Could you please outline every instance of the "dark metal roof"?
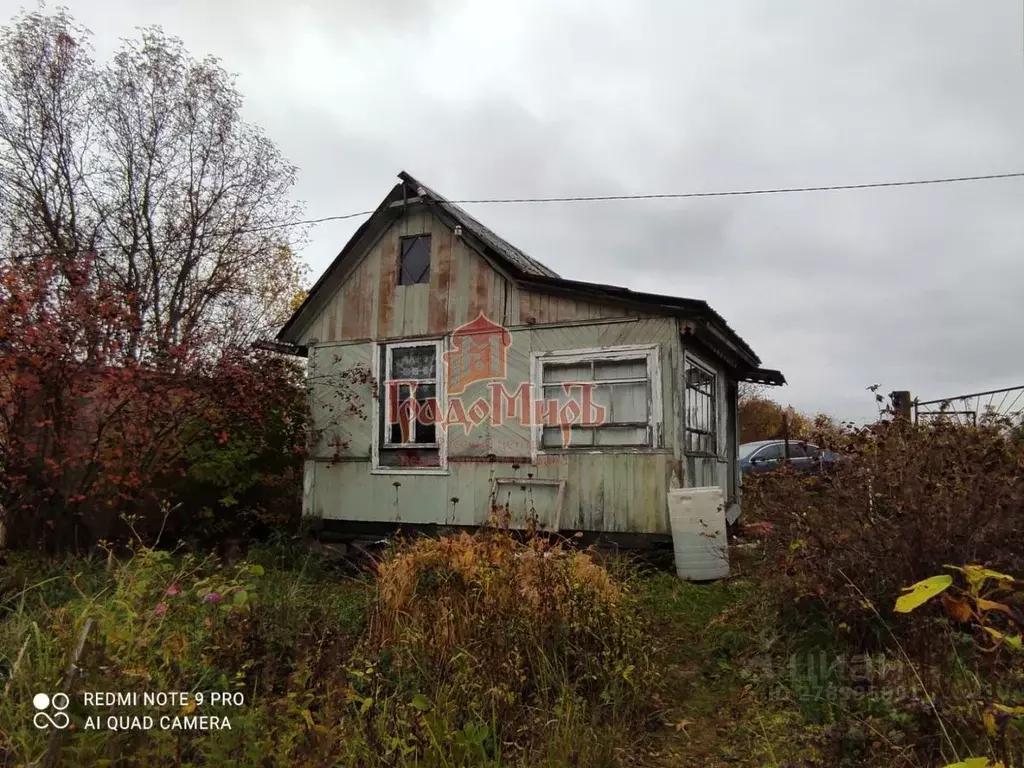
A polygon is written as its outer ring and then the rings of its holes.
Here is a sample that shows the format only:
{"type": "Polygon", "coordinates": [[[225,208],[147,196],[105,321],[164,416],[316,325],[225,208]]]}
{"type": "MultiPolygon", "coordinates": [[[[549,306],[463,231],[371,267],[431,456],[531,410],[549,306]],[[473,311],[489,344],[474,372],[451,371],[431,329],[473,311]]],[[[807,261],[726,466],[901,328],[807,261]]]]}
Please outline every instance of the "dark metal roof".
{"type": "Polygon", "coordinates": [[[586,294],[598,299],[602,298],[623,301],[643,307],[650,311],[665,310],[673,310],[670,314],[684,313],[714,321],[735,344],[754,360],[759,362],[759,358],[750,346],[730,327],[723,317],[702,300],[666,295],[638,292],[619,286],[570,280],[563,278],[528,278],[521,281],[528,286],[539,285],[572,290],[576,292],[586,294]]]}
{"type": "Polygon", "coordinates": [[[757,368],[748,372],[742,379],[743,381],[774,386],[781,386],[787,383],[785,377],[780,371],[772,369],[757,368]]]}
{"type": "Polygon", "coordinates": [[[451,202],[404,171],[398,177],[414,190],[423,190],[428,201],[439,206],[467,231],[478,239],[505,261],[512,265],[515,271],[523,275],[544,276],[558,278],[557,273],[500,237],[459,206],[451,202]]]}

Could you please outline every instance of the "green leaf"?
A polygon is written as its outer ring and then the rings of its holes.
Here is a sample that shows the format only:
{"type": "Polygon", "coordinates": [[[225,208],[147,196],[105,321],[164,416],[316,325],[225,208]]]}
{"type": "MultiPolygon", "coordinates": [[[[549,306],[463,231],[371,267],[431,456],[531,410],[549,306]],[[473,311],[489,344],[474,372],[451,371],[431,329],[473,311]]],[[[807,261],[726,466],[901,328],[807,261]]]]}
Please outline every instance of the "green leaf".
{"type": "Polygon", "coordinates": [[[414,708],[420,711],[428,711],[432,706],[426,696],[421,693],[417,693],[412,699],[411,704],[414,708]]]}
{"type": "Polygon", "coordinates": [[[234,605],[238,606],[242,606],[246,604],[248,597],[247,593],[243,590],[239,590],[234,593],[233,597],[233,601],[234,605]]]}
{"type": "Polygon", "coordinates": [[[265,572],[263,566],[256,564],[249,566],[249,570],[253,575],[258,577],[263,576],[265,572]]]}
{"type": "Polygon", "coordinates": [[[932,598],[946,590],[952,583],[952,576],[941,574],[921,581],[903,590],[906,594],[902,595],[896,602],[894,610],[899,613],[907,613],[911,612],[932,598]]]}
{"type": "Polygon", "coordinates": [[[945,766],[945,768],[1001,768],[1002,764],[998,763],[993,764],[987,757],[978,757],[974,758],[969,758],[963,761],[945,766]]]}

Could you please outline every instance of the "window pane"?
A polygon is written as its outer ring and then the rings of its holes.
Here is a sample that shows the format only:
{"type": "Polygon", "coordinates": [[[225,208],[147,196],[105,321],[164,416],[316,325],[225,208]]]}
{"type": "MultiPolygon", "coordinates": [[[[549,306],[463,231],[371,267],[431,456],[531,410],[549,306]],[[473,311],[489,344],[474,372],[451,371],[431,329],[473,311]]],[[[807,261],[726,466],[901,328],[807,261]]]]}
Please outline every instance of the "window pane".
{"type": "Polygon", "coordinates": [[[436,443],[436,424],[439,418],[438,407],[436,395],[436,384],[416,386],[415,395],[417,405],[416,443],[436,443]]]}
{"type": "Polygon", "coordinates": [[[592,446],[594,438],[592,429],[576,426],[572,426],[570,436],[570,443],[567,447],[563,445],[563,435],[562,430],[558,427],[548,427],[543,429],[541,442],[542,447],[549,448],[578,447],[585,447],[592,446]]]}
{"type": "Polygon", "coordinates": [[[645,446],[649,444],[647,427],[601,427],[595,429],[596,445],[601,446],[645,446]]]}
{"type": "Polygon", "coordinates": [[[414,237],[405,238],[401,239],[401,253],[399,275],[399,285],[409,285],[429,282],[430,252],[430,235],[422,235],[414,237]]]}
{"type": "Polygon", "coordinates": [[[716,453],[715,439],[714,435],[705,434],[697,432],[687,432],[686,441],[686,448],[689,452],[698,453],[716,453]]]}
{"type": "Polygon", "coordinates": [[[783,456],[783,448],[782,444],[774,444],[765,447],[762,451],[756,454],[756,458],[767,460],[772,460],[781,459],[783,456]]]}
{"type": "Polygon", "coordinates": [[[602,404],[606,401],[610,407],[607,421],[611,423],[648,422],[648,388],[646,383],[639,382],[630,384],[618,384],[599,387],[595,393],[595,402],[601,395],[602,404]]]}
{"type": "Polygon", "coordinates": [[[427,346],[405,347],[392,348],[391,380],[419,380],[436,378],[436,349],[434,345],[427,346]]]}
{"type": "Polygon", "coordinates": [[[562,433],[560,428],[554,427],[543,428],[541,442],[543,447],[554,448],[558,448],[562,447],[562,433]]]}
{"type": "Polygon", "coordinates": [[[633,360],[613,361],[594,361],[594,380],[611,379],[647,378],[647,363],[645,358],[633,360]]]}
{"type": "Polygon", "coordinates": [[[714,375],[693,364],[689,364],[686,376],[686,382],[688,387],[694,387],[710,393],[712,389],[714,381],[714,375]]]}
{"type": "Polygon", "coordinates": [[[589,361],[582,363],[544,363],[543,368],[543,383],[586,381],[591,381],[593,377],[592,365],[589,361]]]}

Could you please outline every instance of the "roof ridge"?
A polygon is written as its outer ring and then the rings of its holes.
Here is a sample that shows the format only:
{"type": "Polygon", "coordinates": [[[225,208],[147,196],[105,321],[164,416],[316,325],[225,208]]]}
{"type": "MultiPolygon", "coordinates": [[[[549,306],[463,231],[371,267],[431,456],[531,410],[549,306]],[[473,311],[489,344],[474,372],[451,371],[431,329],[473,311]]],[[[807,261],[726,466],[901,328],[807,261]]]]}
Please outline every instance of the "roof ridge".
{"type": "Polygon", "coordinates": [[[559,278],[559,274],[543,263],[531,256],[500,236],[469,213],[465,209],[449,200],[405,171],[401,171],[397,177],[407,184],[423,190],[426,196],[430,198],[473,235],[480,240],[517,271],[525,275],[559,278]]]}

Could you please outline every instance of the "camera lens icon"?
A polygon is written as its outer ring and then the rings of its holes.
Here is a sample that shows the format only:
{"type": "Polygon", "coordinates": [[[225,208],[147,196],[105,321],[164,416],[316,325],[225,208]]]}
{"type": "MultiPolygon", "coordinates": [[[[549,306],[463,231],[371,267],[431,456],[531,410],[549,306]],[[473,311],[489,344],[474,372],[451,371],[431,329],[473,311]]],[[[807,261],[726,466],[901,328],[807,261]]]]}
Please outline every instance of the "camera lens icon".
{"type": "Polygon", "coordinates": [[[33,718],[34,725],[39,729],[45,729],[51,727],[58,729],[65,729],[70,723],[70,719],[65,711],[68,707],[70,702],[68,694],[60,692],[51,696],[41,691],[32,698],[33,705],[37,711],[33,718]]]}

